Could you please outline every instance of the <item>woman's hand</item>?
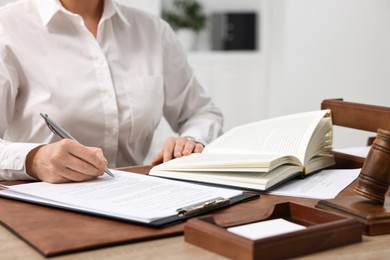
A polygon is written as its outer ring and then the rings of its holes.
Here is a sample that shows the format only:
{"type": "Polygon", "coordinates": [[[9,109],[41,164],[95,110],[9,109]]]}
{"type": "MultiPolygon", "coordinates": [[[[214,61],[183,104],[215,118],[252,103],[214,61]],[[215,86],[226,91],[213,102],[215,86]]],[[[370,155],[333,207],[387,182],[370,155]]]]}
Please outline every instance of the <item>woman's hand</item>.
{"type": "Polygon", "coordinates": [[[203,151],[204,145],[201,143],[195,141],[194,138],[188,137],[170,137],[165,141],[163,150],[156,155],[153,159],[151,163],[152,165],[156,165],[170,160],[175,158],[179,158],[183,156],[186,156],[192,153],[200,153],[203,151]]]}
{"type": "Polygon", "coordinates": [[[64,139],[58,142],[37,147],[28,153],[26,160],[26,170],[28,174],[36,179],[52,183],[60,183],[76,181],[77,182],[95,179],[99,176],[103,175],[108,162],[105,158],[101,149],[93,147],[87,147],[75,141],[68,139],[64,139]]]}

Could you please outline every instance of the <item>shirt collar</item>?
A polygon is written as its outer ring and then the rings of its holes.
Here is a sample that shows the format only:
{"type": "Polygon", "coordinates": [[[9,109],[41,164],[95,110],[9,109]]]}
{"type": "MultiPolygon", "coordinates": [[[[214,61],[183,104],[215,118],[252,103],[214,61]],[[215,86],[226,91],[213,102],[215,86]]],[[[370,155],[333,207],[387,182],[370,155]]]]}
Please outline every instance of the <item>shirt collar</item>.
{"type": "MultiPolygon", "coordinates": [[[[45,26],[47,26],[56,14],[61,11],[68,12],[62,5],[59,0],[37,0],[37,4],[38,8],[42,21],[45,26]]],[[[119,7],[111,0],[105,0],[104,9],[104,11],[101,20],[107,20],[114,16],[116,14],[118,14],[119,18],[128,26],[130,26],[130,23],[119,7]]]]}
{"type": "Polygon", "coordinates": [[[122,21],[124,23],[128,26],[132,26],[131,25],[128,19],[123,13],[119,6],[114,1],[110,0],[105,0],[105,4],[104,11],[102,19],[108,19],[116,14],[118,14],[119,17],[122,21]]]}
{"type": "Polygon", "coordinates": [[[42,21],[45,26],[47,26],[56,13],[57,13],[63,8],[59,0],[36,0],[39,13],[41,17],[42,21]]]}

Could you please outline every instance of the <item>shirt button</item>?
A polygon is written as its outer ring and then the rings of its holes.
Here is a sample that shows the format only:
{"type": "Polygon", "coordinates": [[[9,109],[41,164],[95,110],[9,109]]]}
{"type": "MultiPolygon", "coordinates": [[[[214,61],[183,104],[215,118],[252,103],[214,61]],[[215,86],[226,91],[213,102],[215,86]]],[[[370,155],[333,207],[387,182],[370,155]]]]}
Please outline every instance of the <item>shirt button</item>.
{"type": "Polygon", "coordinates": [[[99,65],[103,65],[104,63],[104,58],[100,57],[99,56],[96,60],[96,63],[99,65]]]}

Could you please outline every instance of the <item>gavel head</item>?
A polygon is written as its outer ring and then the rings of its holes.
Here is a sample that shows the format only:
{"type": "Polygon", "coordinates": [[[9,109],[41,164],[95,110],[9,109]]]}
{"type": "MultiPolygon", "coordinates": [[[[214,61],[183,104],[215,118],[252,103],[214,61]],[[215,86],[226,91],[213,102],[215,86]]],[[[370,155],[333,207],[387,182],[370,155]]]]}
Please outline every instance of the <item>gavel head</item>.
{"type": "Polygon", "coordinates": [[[385,195],[387,191],[390,184],[390,132],[382,129],[378,129],[376,137],[374,141],[367,157],[363,165],[359,178],[358,184],[355,188],[356,193],[380,204],[384,204],[385,199],[385,195]]]}

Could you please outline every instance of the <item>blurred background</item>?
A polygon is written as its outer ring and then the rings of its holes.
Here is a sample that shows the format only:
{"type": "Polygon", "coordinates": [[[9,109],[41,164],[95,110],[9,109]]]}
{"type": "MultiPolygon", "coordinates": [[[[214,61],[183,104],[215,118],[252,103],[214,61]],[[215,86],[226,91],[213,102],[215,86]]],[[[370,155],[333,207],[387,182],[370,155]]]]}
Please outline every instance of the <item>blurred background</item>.
{"type": "MultiPolygon", "coordinates": [[[[319,109],[322,99],[341,98],[347,101],[390,106],[390,1],[386,0],[200,0],[115,0],[126,4],[150,12],[167,20],[176,31],[184,49],[187,50],[189,63],[205,89],[223,111],[225,116],[225,130],[243,124],[271,117],[287,114],[319,109]]],[[[335,127],[334,147],[360,146],[365,145],[369,133],[335,127]]],[[[161,148],[163,141],[171,132],[164,120],[157,130],[151,155],[161,148]]],[[[4,5],[12,0],[1,0],[0,4],[4,5]]]]}

